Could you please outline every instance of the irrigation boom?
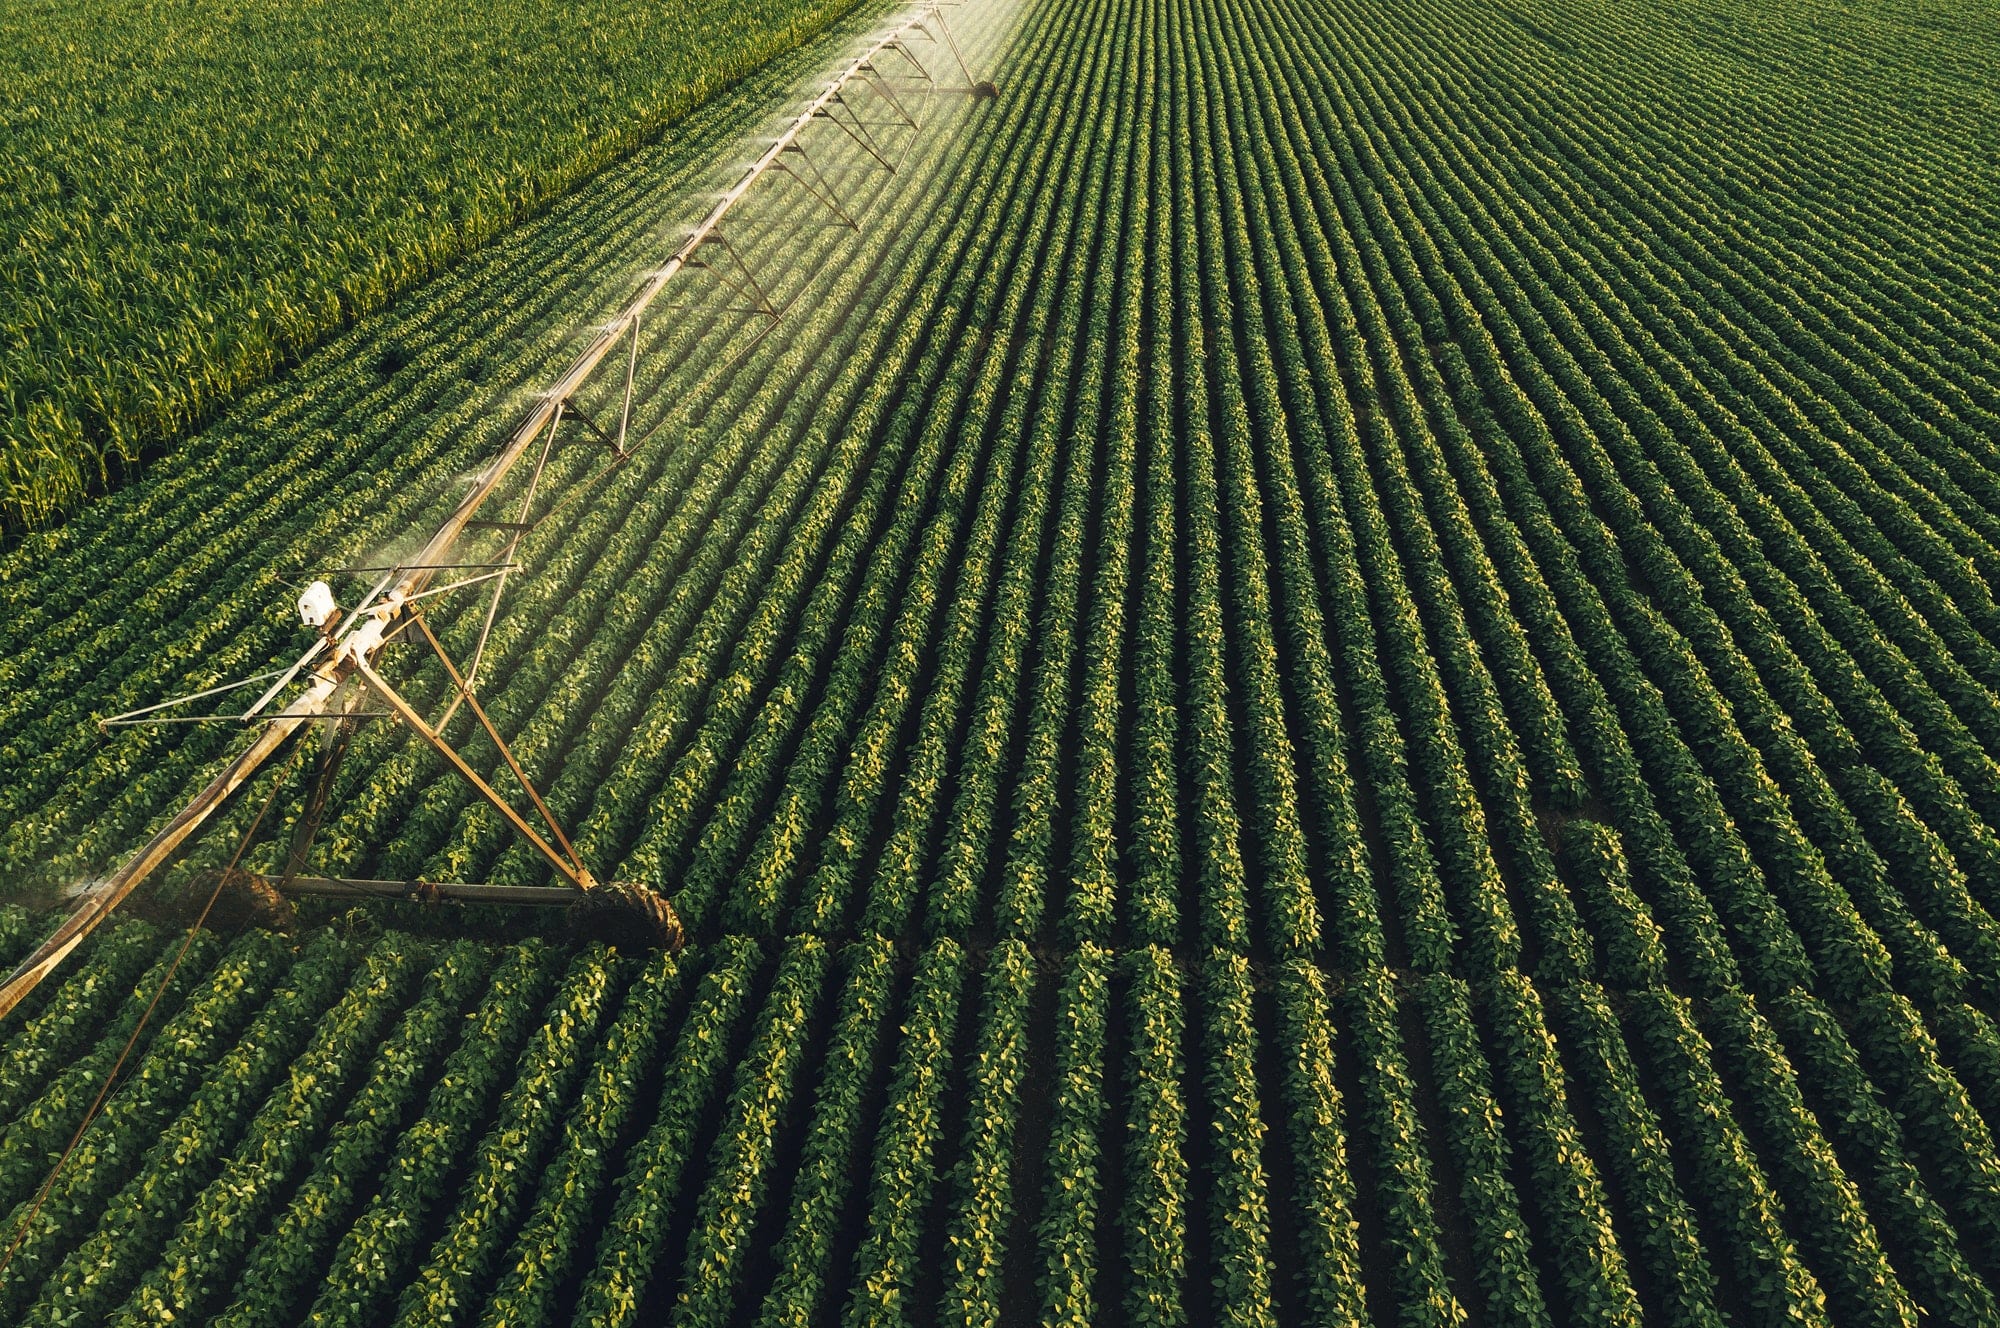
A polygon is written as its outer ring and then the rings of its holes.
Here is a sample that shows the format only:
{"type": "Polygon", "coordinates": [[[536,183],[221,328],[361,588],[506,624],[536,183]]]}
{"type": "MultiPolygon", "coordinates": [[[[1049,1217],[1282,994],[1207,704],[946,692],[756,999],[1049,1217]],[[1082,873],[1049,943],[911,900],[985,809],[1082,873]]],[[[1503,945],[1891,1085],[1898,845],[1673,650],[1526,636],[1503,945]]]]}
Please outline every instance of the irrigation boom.
{"type": "MultiPolygon", "coordinates": [[[[600,888],[474,695],[479,668],[522,537],[535,525],[534,507],[549,457],[565,419],[573,415],[610,451],[614,461],[585,483],[593,483],[626,460],[643,317],[669,283],[685,269],[708,268],[754,303],[751,311],[774,323],[780,315],[724,233],[723,222],[759,181],[773,172],[789,175],[847,226],[859,230],[800,140],[817,121],[828,121],[885,168],[896,169],[850,96],[866,89],[901,126],[919,128],[878,62],[894,53],[925,85],[938,86],[908,44],[919,37],[947,52],[974,95],[993,96],[992,84],[973,82],[935,0],[930,1],[852,60],[785,127],[616,316],[601,326],[549,390],[543,392],[415,556],[391,566],[361,570],[381,573],[354,609],[342,611],[324,582],[315,581],[300,601],[301,616],[320,634],[289,668],[166,701],[101,722],[106,726],[219,721],[260,725],[258,736],[113,874],[83,891],[57,930],[0,984],[0,1016],[4,1016],[309,724],[327,725],[326,750],[279,889],[348,897],[417,896],[503,903],[571,903],[600,888]],[[428,744],[525,838],[564,884],[550,887],[342,880],[301,874],[337,761],[355,721],[394,715],[428,744]],[[377,668],[382,647],[415,628],[450,675],[449,701],[440,717],[428,720],[377,668]],[[461,704],[473,712],[534,806],[532,819],[496,790],[445,738],[445,726],[461,704]],[[461,672],[423,617],[425,600],[482,585],[488,600],[478,641],[461,672]],[[574,400],[606,362],[624,365],[622,399],[615,429],[598,425],[574,400]],[[241,714],[167,715],[163,711],[269,680],[271,684],[241,714]],[[478,514],[524,460],[533,457],[515,518],[485,521],[478,514]],[[497,533],[505,543],[499,556],[469,560],[462,545],[475,532],[497,533]],[[301,678],[306,686],[276,711],[271,705],[301,678]],[[366,695],[387,709],[358,710],[366,695]],[[435,584],[443,572],[467,574],[435,584]]],[[[678,941],[678,921],[663,898],[647,889],[638,903],[678,941]]]]}

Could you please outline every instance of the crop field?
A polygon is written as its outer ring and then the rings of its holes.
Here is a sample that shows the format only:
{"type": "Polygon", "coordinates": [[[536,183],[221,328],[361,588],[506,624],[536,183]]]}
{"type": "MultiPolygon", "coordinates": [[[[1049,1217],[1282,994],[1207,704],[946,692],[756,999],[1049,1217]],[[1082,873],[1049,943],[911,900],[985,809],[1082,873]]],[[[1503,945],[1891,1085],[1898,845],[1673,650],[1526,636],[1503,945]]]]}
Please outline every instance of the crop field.
{"type": "MultiPolygon", "coordinates": [[[[948,14],[994,99],[939,96],[892,174],[844,157],[834,175],[858,233],[780,184],[742,245],[787,315],[754,342],[714,290],[651,322],[632,417],[651,442],[589,505],[526,536],[482,701],[600,876],[657,883],[689,930],[680,955],[618,953],[470,907],[309,908],[298,932],[184,931],[141,915],[104,928],[0,1027],[0,1324],[935,1326],[2000,1325],[2000,82],[2000,13],[1986,0],[1653,0],[973,0],[948,14]],[[38,1192],[156,993],[160,1005],[45,1197],[38,1192]]],[[[244,736],[198,725],[101,735],[90,720],[270,666],[304,639],[290,604],[303,575],[407,548],[534,392],[659,259],[725,165],[891,11],[865,8],[250,395],[127,483],[0,560],[0,954],[12,963],[46,931],[58,889],[100,875],[166,820],[244,736]]],[[[342,767],[317,867],[351,877],[538,884],[547,874],[485,803],[404,731],[371,724],[342,767]]],[[[176,872],[227,862],[264,799],[233,809],[176,872]]],[[[280,823],[301,815],[303,774],[285,767],[270,806],[280,823]]],[[[581,446],[550,459],[555,486],[596,468],[581,446]]]]}
{"type": "Polygon", "coordinates": [[[0,17],[0,313],[0,534],[48,522],[319,342],[529,215],[751,70],[842,16],[854,0],[698,0],[675,7],[607,0],[555,7],[505,0],[458,8],[404,0],[247,0],[221,8],[204,0],[36,0],[0,10],[0,17]]]}

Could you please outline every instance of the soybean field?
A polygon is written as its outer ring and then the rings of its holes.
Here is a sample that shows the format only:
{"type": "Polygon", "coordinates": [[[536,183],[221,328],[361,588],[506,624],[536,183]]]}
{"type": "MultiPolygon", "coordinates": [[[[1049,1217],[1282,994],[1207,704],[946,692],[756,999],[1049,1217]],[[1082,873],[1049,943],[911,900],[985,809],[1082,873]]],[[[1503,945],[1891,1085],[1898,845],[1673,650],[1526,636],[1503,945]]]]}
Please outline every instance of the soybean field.
{"type": "MultiPolygon", "coordinates": [[[[477,907],[307,908],[296,932],[181,928],[143,910],[104,928],[0,1027],[0,1323],[918,1328],[1007,1325],[2000,1326],[2000,82],[2000,13],[1986,0],[1268,0],[972,0],[948,13],[993,99],[939,95],[889,173],[851,149],[832,176],[860,227],[827,224],[815,198],[776,188],[744,250],[786,314],[756,339],[715,291],[656,321],[632,416],[649,441],[590,506],[527,533],[480,697],[588,862],[669,893],[690,937],[681,954],[616,952],[477,907]],[[105,1106],[76,1131],[137,1028],[105,1106]]],[[[91,720],[259,668],[297,648],[296,580],[318,564],[369,560],[423,524],[755,135],[892,12],[864,7],[251,393],[128,482],[0,556],[0,958],[27,953],[62,889],[93,880],[171,816],[243,735],[204,725],[101,734],[91,720]]],[[[535,884],[547,872],[443,762],[388,723],[354,739],[316,852],[337,876],[535,884]]],[[[222,867],[258,810],[247,802],[175,870],[222,867]]],[[[269,804],[280,824],[303,815],[304,776],[287,767],[269,804]]],[[[556,483],[596,465],[581,446],[550,457],[556,483]]]]}

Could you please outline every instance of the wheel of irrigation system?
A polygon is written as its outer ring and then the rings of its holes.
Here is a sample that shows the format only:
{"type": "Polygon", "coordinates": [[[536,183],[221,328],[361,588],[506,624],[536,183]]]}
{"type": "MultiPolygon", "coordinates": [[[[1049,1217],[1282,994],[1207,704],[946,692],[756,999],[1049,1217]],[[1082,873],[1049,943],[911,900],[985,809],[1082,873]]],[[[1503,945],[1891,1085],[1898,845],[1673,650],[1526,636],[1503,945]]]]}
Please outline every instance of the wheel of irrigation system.
{"type": "Polygon", "coordinates": [[[679,953],[685,941],[681,923],[671,903],[662,895],[642,884],[616,881],[587,891],[569,908],[568,921],[571,932],[581,939],[599,942],[627,953],[655,950],[679,953]]]}

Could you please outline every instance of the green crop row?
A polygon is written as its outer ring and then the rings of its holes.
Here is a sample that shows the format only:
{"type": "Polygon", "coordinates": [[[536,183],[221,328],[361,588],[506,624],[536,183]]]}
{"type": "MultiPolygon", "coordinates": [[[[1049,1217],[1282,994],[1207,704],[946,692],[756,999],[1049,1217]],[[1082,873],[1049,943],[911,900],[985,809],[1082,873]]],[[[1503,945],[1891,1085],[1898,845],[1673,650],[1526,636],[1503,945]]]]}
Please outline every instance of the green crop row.
{"type": "MultiPolygon", "coordinates": [[[[93,1043],[76,1046],[65,1066],[10,1121],[0,1139],[0,1206],[10,1210],[44,1181],[48,1169],[84,1118],[113,1069],[130,1052],[142,1067],[161,1029],[179,1029],[175,1021],[179,1009],[216,963],[221,947],[212,936],[197,937],[176,967],[171,953],[161,958],[127,990],[115,1016],[103,1025],[93,1043]],[[149,1007],[154,1013],[142,1026],[149,1007]]],[[[36,1019],[23,1032],[40,1025],[36,1019]]]]}
{"type": "Polygon", "coordinates": [[[352,1095],[345,1111],[284,1210],[273,1217],[238,1278],[233,1301],[213,1321],[239,1328],[291,1321],[346,1224],[353,1220],[367,1183],[389,1151],[432,1067],[452,1053],[453,1044],[467,1024],[490,1036],[501,1031],[461,1013],[477,989],[490,980],[497,993],[514,993],[524,950],[495,967],[484,949],[463,941],[444,952],[401,1022],[377,1049],[369,1077],[352,1095]]]}
{"type": "MultiPolygon", "coordinates": [[[[610,1221],[603,1228],[576,1303],[578,1321],[630,1322],[639,1312],[641,1295],[654,1275],[667,1228],[690,1161],[699,1114],[719,1085],[721,1068],[729,1050],[731,1029],[747,1004],[750,989],[763,956],[752,942],[726,943],[696,994],[696,1012],[684,1029],[668,1068],[668,1079],[651,1125],[629,1152],[610,1221]]],[[[501,1312],[525,1308],[502,1296],[501,1312]]],[[[582,1234],[565,1229],[558,1237],[576,1240],[582,1234]]]]}
{"type": "MultiPolygon", "coordinates": [[[[153,1185],[142,1202],[179,1219],[154,1264],[107,1323],[165,1323],[203,1315],[221,1294],[282,1193],[311,1155],[361,1066],[365,1066],[429,954],[422,944],[391,936],[378,943],[362,961],[347,994],[320,1019],[312,1040],[291,1061],[287,1078],[256,1111],[224,1164],[192,1199],[175,1203],[167,1185],[153,1185]]],[[[203,1173],[192,1150],[184,1148],[171,1156],[173,1189],[185,1196],[203,1173]]],[[[147,1222],[141,1219],[126,1223],[118,1234],[122,1260],[147,1257],[147,1222]]],[[[77,1294],[70,1303],[87,1307],[91,1299],[77,1294]]],[[[249,1090],[246,1074],[232,1088],[249,1090]]]]}
{"type": "Polygon", "coordinates": [[[1055,1010],[1055,1057],[1044,1195],[1036,1227],[1039,1286],[1045,1321],[1066,1324],[1087,1324],[1093,1317],[1097,1249],[1095,1235],[1102,1178],[1098,1171],[1102,1147],[1106,1026],[1109,1015],[1111,954],[1098,946],[1084,946],[1070,959],[1059,982],[1055,1010]]]}
{"type": "Polygon", "coordinates": [[[555,979],[545,949],[523,944],[497,965],[485,998],[467,1018],[468,1026],[429,1093],[420,1116],[401,1134],[382,1169],[376,1191],[342,1234],[318,1282],[320,1288],[305,1318],[314,1325],[346,1325],[380,1317],[394,1288],[408,1279],[425,1216],[445,1198],[446,1177],[470,1146],[492,1100],[499,1095],[555,979]]]}
{"type": "Polygon", "coordinates": [[[1014,1165],[1020,1098],[1025,1072],[1025,1024],[1036,968],[1026,948],[1019,940],[1005,942],[989,955],[984,982],[979,1042],[967,1071],[969,1098],[964,1135],[952,1180],[953,1208],[944,1246],[947,1273],[939,1318],[965,1328],[996,1328],[1002,1321],[1001,1276],[1008,1249],[1009,1224],[1016,1208],[1014,1165]]]}
{"type": "Polygon", "coordinates": [[[477,1319],[482,1325],[541,1321],[548,1316],[553,1289],[586,1246],[578,1214],[592,1203],[604,1185],[621,1128],[642,1089],[642,1082],[654,1065],[668,1007],[680,983],[680,967],[669,955],[648,958],[626,992],[616,1019],[607,1032],[571,1109],[563,1116],[561,1144],[540,1178],[535,1200],[511,1246],[496,1288],[477,1319]]]}
{"type": "MultiPolygon", "coordinates": [[[[291,956],[271,937],[257,932],[230,949],[172,1020],[151,1039],[150,1052],[90,1125],[37,1209],[36,1195],[69,1139],[44,1135],[46,1151],[11,1178],[19,1191],[8,1221],[18,1246],[0,1281],[0,1295],[14,1319],[28,1308],[46,1279],[65,1266],[81,1274],[86,1268],[67,1262],[70,1251],[96,1231],[103,1208],[149,1158],[152,1145],[204,1083],[215,1083],[215,1069],[232,1055],[240,1033],[252,1055],[257,1044],[245,1025],[262,1033],[302,1037],[310,1025],[299,1017],[308,1000],[296,999],[261,1013],[291,966],[291,956]]],[[[335,964],[314,964],[307,991],[296,995],[328,994],[322,987],[339,976],[335,964]]],[[[94,1101],[111,1066],[108,1062],[76,1090],[94,1101]]],[[[337,941],[319,946],[322,960],[338,949],[337,941]]],[[[81,1121],[85,1106],[78,1106],[73,1119],[81,1121]]]]}
{"type": "Polygon", "coordinates": [[[809,1055],[806,1033],[820,1002],[831,960],[830,948],[816,937],[804,937],[787,946],[767,995],[760,1027],[737,1070],[709,1162],[710,1178],[695,1206],[693,1229],[671,1318],[677,1324],[708,1328],[725,1321],[747,1254],[747,1233],[770,1183],[776,1134],[787,1116],[794,1090],[809,1055]]]}
{"type": "MultiPolygon", "coordinates": [[[[345,1025],[377,1019],[393,990],[382,979],[396,964],[369,964],[323,1030],[320,1023],[335,1006],[357,958],[352,944],[330,933],[322,933],[303,952],[236,1045],[214,1063],[176,1113],[146,1136],[137,1163],[113,1192],[98,1191],[89,1210],[68,1209],[70,1217],[88,1223],[88,1232],[45,1277],[32,1303],[17,1303],[9,1286],[10,1315],[16,1322],[61,1323],[72,1306],[87,1317],[102,1318],[120,1302],[206,1181],[257,1118],[259,1103],[313,1041],[332,1048],[335,1057],[357,1050],[345,1025]]],[[[101,1167],[93,1179],[109,1180],[109,1172],[101,1167]]]]}
{"type": "Polygon", "coordinates": [[[1169,953],[1155,946],[1136,952],[1130,960],[1131,1052],[1126,1091],[1125,1205],[1118,1217],[1126,1232],[1126,1257],[1130,1271],[1124,1313],[1133,1324],[1177,1328],[1188,1321],[1184,1293],[1188,1168],[1185,1152],[1188,1141],[1187,1105],[1183,1085],[1185,1066],[1182,980],[1169,953]]]}
{"type": "Polygon", "coordinates": [[[63,984],[62,997],[33,1018],[21,1021],[0,1052],[0,1121],[10,1121],[59,1068],[71,1062],[120,997],[127,997],[159,947],[158,933],[148,924],[138,921],[119,926],[96,940],[74,977],[63,984]]]}
{"type": "Polygon", "coordinates": [[[847,951],[848,976],[839,1000],[834,1028],[823,1060],[813,1113],[777,1250],[779,1273],[763,1302],[757,1322],[763,1328],[810,1323],[826,1297],[840,1212],[861,1168],[866,1134],[865,1097],[888,1015],[893,969],[891,947],[880,940],[858,942],[847,951]]]}
{"type": "Polygon", "coordinates": [[[966,966],[964,953],[954,942],[942,941],[925,952],[912,981],[901,1045],[889,1078],[886,1103],[875,1138],[864,1228],[843,1316],[846,1325],[898,1325],[908,1321],[923,1217],[937,1182],[941,1115],[952,1065],[950,1053],[966,966]]]}

